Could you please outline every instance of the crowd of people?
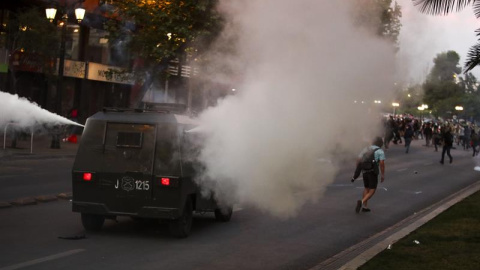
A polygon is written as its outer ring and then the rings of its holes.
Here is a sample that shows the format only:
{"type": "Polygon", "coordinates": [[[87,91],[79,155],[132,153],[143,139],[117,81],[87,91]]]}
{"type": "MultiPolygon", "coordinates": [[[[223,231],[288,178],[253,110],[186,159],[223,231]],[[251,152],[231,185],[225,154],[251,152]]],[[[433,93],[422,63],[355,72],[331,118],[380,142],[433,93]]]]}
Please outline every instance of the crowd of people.
{"type": "Polygon", "coordinates": [[[472,156],[478,155],[479,145],[478,128],[475,124],[455,121],[425,121],[412,117],[398,117],[390,116],[383,121],[385,149],[389,148],[390,143],[399,144],[405,143],[405,152],[409,153],[410,142],[413,140],[425,140],[425,146],[429,147],[433,146],[436,152],[441,146],[442,150],[442,157],[440,163],[443,163],[445,153],[450,159],[450,163],[454,162],[449,152],[451,148],[456,146],[468,150],[472,149],[472,156]]]}
{"type": "Polygon", "coordinates": [[[445,154],[449,159],[449,163],[453,163],[453,158],[449,150],[456,146],[468,151],[472,150],[472,155],[474,158],[478,154],[480,146],[477,127],[472,123],[467,123],[455,121],[424,121],[411,117],[398,117],[390,116],[383,121],[383,137],[376,137],[370,146],[364,148],[358,156],[355,173],[351,180],[353,183],[362,173],[364,185],[364,189],[361,200],[357,200],[355,208],[356,213],[372,211],[368,207],[368,202],[376,192],[379,176],[382,183],[385,181],[385,153],[382,148],[388,149],[390,144],[404,144],[405,148],[405,153],[409,153],[412,140],[425,140],[425,146],[429,147],[433,146],[436,152],[440,146],[442,150],[440,162],[443,165],[445,161],[445,154]],[[366,166],[373,162],[375,166],[366,166]]]}

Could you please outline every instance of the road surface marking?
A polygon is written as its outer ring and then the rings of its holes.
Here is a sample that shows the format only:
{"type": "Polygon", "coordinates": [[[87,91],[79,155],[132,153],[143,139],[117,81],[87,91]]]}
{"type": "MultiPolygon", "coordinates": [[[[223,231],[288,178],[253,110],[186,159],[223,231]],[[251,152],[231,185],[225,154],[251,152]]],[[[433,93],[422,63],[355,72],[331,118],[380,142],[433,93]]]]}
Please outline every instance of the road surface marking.
{"type": "Polygon", "coordinates": [[[416,191],[404,190],[400,190],[400,192],[410,194],[419,195],[417,194],[421,194],[424,192],[420,191],[416,191]]]}
{"type": "Polygon", "coordinates": [[[18,269],[31,266],[48,261],[59,259],[65,257],[79,253],[85,251],[84,249],[74,249],[76,250],[72,250],[41,258],[28,261],[14,265],[9,266],[1,268],[0,269],[1,270],[11,270],[18,269]]]}
{"type": "Polygon", "coordinates": [[[431,165],[434,163],[432,162],[427,162],[429,163],[425,163],[422,165],[427,166],[431,165]]]}
{"type": "Polygon", "coordinates": [[[405,171],[409,168],[401,168],[403,169],[398,169],[397,172],[400,172],[405,171]]]}

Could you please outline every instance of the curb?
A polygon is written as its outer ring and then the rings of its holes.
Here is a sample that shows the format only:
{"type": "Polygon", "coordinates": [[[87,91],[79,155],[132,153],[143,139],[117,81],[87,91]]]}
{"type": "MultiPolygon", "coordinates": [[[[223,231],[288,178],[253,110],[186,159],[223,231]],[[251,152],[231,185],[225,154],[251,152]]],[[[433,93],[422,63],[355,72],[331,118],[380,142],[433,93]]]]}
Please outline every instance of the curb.
{"type": "Polygon", "coordinates": [[[19,198],[8,202],[0,201],[0,209],[3,209],[20,206],[35,205],[39,203],[44,203],[61,200],[70,200],[72,197],[72,192],[64,192],[56,195],[41,195],[33,197],[29,197],[19,198]]]}
{"type": "Polygon", "coordinates": [[[28,197],[26,198],[20,198],[10,202],[12,205],[17,206],[33,205],[37,204],[37,202],[34,198],[28,197]]]}
{"type": "Polygon", "coordinates": [[[69,200],[72,199],[72,192],[64,192],[66,193],[61,193],[57,195],[57,198],[65,200],[69,200]]]}
{"type": "Polygon", "coordinates": [[[0,209],[7,208],[13,207],[12,206],[10,203],[6,202],[0,202],[0,209]]]}
{"type": "Polygon", "coordinates": [[[57,196],[49,195],[43,195],[35,197],[35,200],[38,202],[49,202],[58,200],[57,196]]]}
{"type": "Polygon", "coordinates": [[[50,155],[34,154],[27,153],[23,154],[20,154],[0,155],[0,160],[6,159],[15,160],[19,160],[24,159],[28,160],[47,159],[73,158],[77,155],[75,154],[70,154],[56,155],[54,154],[50,155]]]}
{"type": "Polygon", "coordinates": [[[318,264],[309,270],[320,269],[324,269],[345,257],[349,257],[348,254],[360,249],[369,242],[383,234],[387,234],[400,226],[400,229],[375,244],[344,264],[340,267],[334,269],[343,270],[353,270],[358,268],[387,248],[417,229],[443,212],[452,206],[471,195],[480,190],[480,181],[477,181],[437,203],[420,211],[426,214],[409,224],[408,223],[421,213],[417,213],[412,216],[408,217],[387,229],[361,242],[318,264]]]}

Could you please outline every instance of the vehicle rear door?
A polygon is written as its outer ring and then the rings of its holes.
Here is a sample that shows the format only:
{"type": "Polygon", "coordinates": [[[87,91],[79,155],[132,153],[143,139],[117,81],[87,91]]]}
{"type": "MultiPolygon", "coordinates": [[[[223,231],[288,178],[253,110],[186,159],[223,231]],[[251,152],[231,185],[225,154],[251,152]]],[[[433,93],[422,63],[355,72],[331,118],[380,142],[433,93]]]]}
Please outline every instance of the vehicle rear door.
{"type": "Polygon", "coordinates": [[[152,182],[156,129],[155,125],[143,124],[113,123],[109,122],[106,127],[105,136],[103,162],[102,170],[100,180],[100,188],[103,189],[104,202],[111,211],[129,213],[137,213],[141,207],[146,205],[151,200],[153,183],[152,182]]]}

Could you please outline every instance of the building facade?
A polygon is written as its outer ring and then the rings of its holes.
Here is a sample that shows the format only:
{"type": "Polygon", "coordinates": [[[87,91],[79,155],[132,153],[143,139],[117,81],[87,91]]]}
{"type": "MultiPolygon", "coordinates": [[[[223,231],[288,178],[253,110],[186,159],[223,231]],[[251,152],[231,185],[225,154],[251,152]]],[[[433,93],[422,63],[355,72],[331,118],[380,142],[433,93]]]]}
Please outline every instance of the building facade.
{"type": "Polygon", "coordinates": [[[139,88],[132,79],[127,79],[116,76],[111,76],[111,70],[119,70],[126,69],[130,63],[129,56],[113,49],[108,38],[108,32],[104,29],[106,20],[105,13],[102,7],[103,1],[95,0],[64,0],[52,1],[28,0],[0,1],[0,90],[18,95],[36,103],[41,107],[58,114],[67,117],[72,109],[77,109],[80,122],[84,122],[86,118],[104,107],[128,107],[139,88]],[[37,10],[38,16],[47,21],[44,10],[53,3],[60,7],[55,20],[51,23],[57,25],[57,32],[48,34],[60,36],[62,29],[61,15],[66,13],[69,17],[66,26],[66,34],[63,41],[65,45],[63,71],[60,100],[57,95],[58,87],[58,69],[60,57],[49,59],[50,63],[45,64],[45,58],[37,52],[24,50],[15,44],[17,29],[12,29],[11,25],[15,24],[19,14],[32,10],[37,10]],[[86,10],[85,18],[79,23],[74,19],[73,10],[81,4],[86,10]],[[54,65],[53,72],[47,72],[45,65],[54,65]]]}
{"type": "Polygon", "coordinates": [[[199,71],[176,61],[171,62],[168,71],[168,79],[156,77],[147,92],[143,88],[132,76],[120,76],[111,70],[123,71],[142,63],[142,59],[134,59],[127,49],[110,40],[106,25],[108,18],[108,10],[115,1],[95,0],[17,0],[13,1],[0,1],[0,91],[9,92],[28,99],[43,108],[68,118],[74,108],[78,113],[77,119],[82,123],[91,115],[105,107],[131,107],[137,105],[138,101],[149,102],[183,103],[192,111],[200,111],[207,107],[215,104],[218,98],[232,93],[231,86],[216,84],[200,80],[199,71]],[[54,26],[52,32],[44,35],[61,37],[52,47],[57,53],[49,58],[45,56],[47,52],[39,52],[34,49],[27,50],[18,45],[19,32],[29,28],[18,24],[19,16],[34,9],[37,17],[41,19],[41,23],[49,23],[54,26]],[[45,15],[45,9],[53,4],[58,10],[55,19],[49,22],[45,15]],[[75,19],[74,9],[81,5],[86,11],[84,19],[80,22],[75,19]],[[62,23],[62,14],[69,15],[64,29],[62,23]],[[63,75],[59,76],[59,68],[61,60],[63,55],[63,75]],[[64,53],[59,50],[64,44],[64,53]],[[61,83],[57,82],[61,77],[61,83]],[[61,35],[63,29],[65,34],[61,35]]]}

